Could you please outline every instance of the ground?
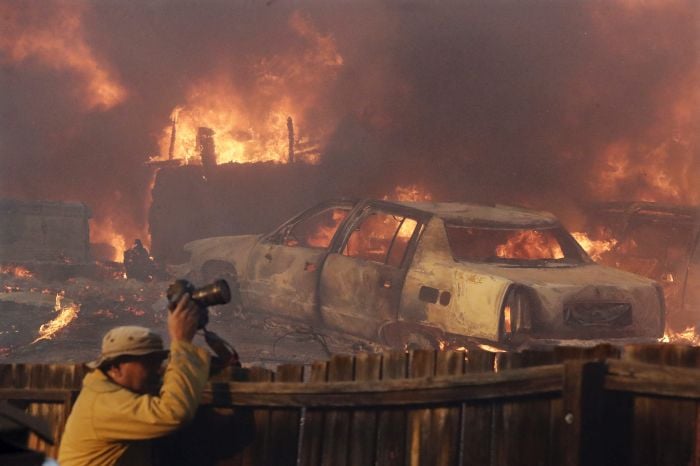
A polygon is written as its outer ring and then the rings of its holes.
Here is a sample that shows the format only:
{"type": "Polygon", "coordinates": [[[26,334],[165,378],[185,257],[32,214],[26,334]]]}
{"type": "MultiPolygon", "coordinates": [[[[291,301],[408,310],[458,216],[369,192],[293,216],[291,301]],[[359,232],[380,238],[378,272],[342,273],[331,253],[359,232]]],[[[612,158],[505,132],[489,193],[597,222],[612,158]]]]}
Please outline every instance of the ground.
{"type": "MultiPolygon", "coordinates": [[[[143,282],[124,278],[118,265],[112,263],[87,277],[54,280],[34,274],[18,273],[16,269],[4,269],[0,277],[0,312],[3,324],[0,330],[0,363],[76,363],[89,361],[97,357],[102,336],[112,327],[123,325],[139,325],[152,328],[167,336],[165,292],[170,281],[143,282]],[[51,336],[41,339],[39,329],[60,316],[62,310],[67,317],[77,310],[75,317],[51,336]],[[57,306],[57,293],[60,301],[57,306]]],[[[211,307],[209,328],[231,343],[238,351],[244,366],[259,366],[272,368],[282,363],[308,363],[329,358],[330,354],[380,351],[381,347],[370,342],[311,327],[307,325],[269,316],[244,312],[229,305],[211,307]]],[[[201,337],[196,337],[201,344],[205,344],[201,337]]]]}

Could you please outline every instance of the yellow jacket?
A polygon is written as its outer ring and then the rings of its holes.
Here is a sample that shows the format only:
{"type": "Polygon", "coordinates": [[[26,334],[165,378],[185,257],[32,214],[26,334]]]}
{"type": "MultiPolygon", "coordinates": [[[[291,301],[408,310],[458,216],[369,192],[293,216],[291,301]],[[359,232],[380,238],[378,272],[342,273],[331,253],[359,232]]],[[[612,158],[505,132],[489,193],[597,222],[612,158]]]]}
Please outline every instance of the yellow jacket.
{"type": "Polygon", "coordinates": [[[72,466],[151,465],[153,461],[150,440],[167,434],[177,429],[193,418],[200,401],[203,389],[208,379],[210,359],[209,352],[190,343],[176,341],[171,344],[170,359],[165,372],[162,388],[158,396],[137,394],[114,383],[98,369],[90,373],[83,379],[83,386],[66,424],[59,450],[58,460],[61,466],[72,466]]]}

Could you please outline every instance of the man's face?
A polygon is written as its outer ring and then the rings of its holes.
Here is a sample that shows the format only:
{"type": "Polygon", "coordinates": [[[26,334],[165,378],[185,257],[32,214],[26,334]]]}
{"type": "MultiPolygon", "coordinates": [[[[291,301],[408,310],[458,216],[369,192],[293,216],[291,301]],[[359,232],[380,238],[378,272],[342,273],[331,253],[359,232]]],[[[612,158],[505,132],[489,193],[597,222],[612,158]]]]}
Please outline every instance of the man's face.
{"type": "Polygon", "coordinates": [[[161,376],[163,372],[163,363],[165,356],[161,353],[154,353],[142,356],[134,356],[126,358],[108,370],[107,375],[116,383],[136,393],[143,394],[157,394],[160,388],[161,380],[161,376]]]}

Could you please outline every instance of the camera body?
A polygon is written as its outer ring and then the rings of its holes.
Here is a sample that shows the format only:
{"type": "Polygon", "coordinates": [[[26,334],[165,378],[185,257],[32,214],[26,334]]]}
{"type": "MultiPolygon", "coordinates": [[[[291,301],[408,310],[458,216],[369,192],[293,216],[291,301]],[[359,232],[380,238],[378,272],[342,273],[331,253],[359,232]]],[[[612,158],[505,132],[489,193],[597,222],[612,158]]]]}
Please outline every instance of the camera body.
{"type": "Polygon", "coordinates": [[[228,284],[225,280],[221,279],[203,287],[197,288],[190,282],[184,279],[179,279],[169,286],[166,294],[168,302],[168,307],[171,313],[181,298],[185,293],[189,293],[192,300],[197,304],[198,312],[198,329],[204,328],[207,324],[209,320],[208,306],[225,304],[231,301],[231,294],[228,284]]]}

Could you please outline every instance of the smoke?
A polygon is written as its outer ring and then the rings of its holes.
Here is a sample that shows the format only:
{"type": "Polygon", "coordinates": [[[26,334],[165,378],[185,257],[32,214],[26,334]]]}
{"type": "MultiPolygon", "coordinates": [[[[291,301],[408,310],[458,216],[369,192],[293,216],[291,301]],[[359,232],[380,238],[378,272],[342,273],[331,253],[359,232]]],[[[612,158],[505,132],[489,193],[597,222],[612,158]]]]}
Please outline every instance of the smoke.
{"type": "Polygon", "coordinates": [[[433,193],[433,199],[518,203],[563,212],[582,200],[639,199],[700,203],[700,191],[697,187],[700,119],[699,9],[697,1],[541,1],[255,2],[110,1],[103,2],[17,1],[0,6],[0,117],[1,197],[80,200],[91,206],[97,222],[109,221],[127,241],[146,235],[146,220],[153,169],[144,163],[153,155],[164,155],[160,143],[173,108],[209,101],[202,93],[224,88],[228,97],[213,99],[236,107],[236,133],[252,133],[277,110],[291,113],[303,132],[322,140],[322,164],[330,182],[349,193],[380,196],[398,185],[416,184],[433,193]]]}

